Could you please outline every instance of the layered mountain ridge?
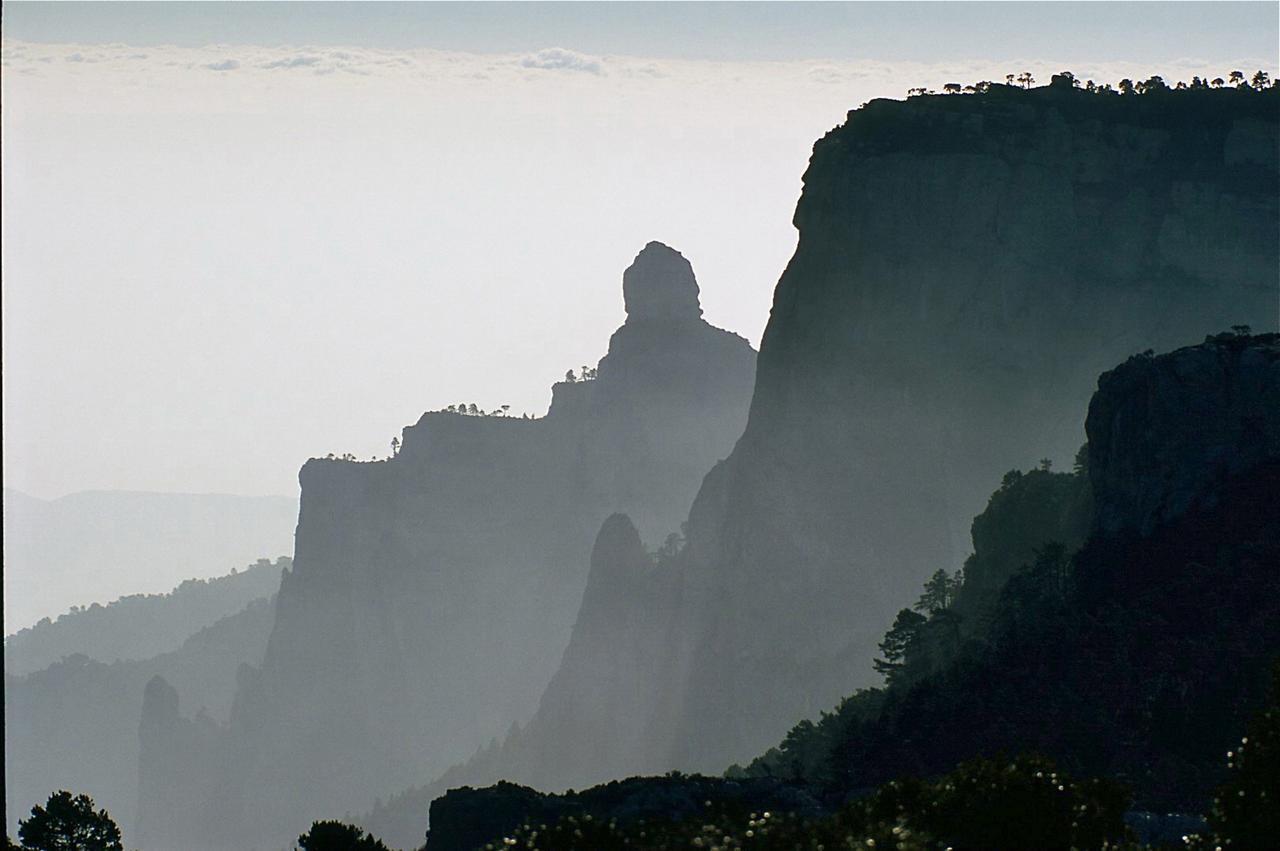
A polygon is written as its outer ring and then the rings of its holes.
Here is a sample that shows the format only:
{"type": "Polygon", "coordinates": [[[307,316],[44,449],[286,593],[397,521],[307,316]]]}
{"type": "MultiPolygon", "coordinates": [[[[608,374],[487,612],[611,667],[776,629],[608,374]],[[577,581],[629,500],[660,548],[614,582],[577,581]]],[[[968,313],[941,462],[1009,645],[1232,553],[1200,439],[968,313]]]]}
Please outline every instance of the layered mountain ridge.
{"type": "MultiPolygon", "coordinates": [[[[582,641],[597,661],[568,655],[541,705],[556,708],[557,722],[532,722],[498,747],[368,816],[368,827],[400,844],[421,836],[427,802],[451,786],[513,780],[553,791],[635,772],[676,769],[718,773],[733,762],[747,762],[780,740],[797,719],[816,716],[856,689],[878,681],[870,666],[894,613],[915,599],[926,576],[964,562],[970,525],[1005,470],[1076,457],[1097,375],[1138,350],[1169,350],[1233,326],[1274,329],[1280,257],[1280,90],[1168,92],[1139,97],[1086,93],[1060,77],[1051,86],[1026,91],[998,85],[984,95],[870,102],[815,145],[794,219],[800,242],[777,287],[762,347],[749,422],[732,455],[709,472],[691,508],[674,573],[679,591],[662,593],[649,616],[666,630],[658,660],[638,657],[651,647],[626,628],[582,641]],[[572,732],[607,728],[623,695],[651,696],[619,719],[618,740],[597,765],[572,732]],[[595,677],[600,659],[627,673],[612,680],[595,677]],[[654,671],[651,687],[637,690],[631,672],[654,671]]],[[[1040,509],[1077,542],[1087,532],[1068,492],[1063,505],[1040,509]]],[[[992,594],[1019,564],[991,563],[992,594]]],[[[618,547],[620,565],[636,561],[631,548],[618,547]]],[[[600,564],[601,576],[624,574],[600,564]]]]}
{"type": "MultiPolygon", "coordinates": [[[[430,411],[405,431],[398,456],[376,464],[313,458],[300,472],[302,491],[294,564],[281,583],[274,626],[261,668],[242,672],[229,728],[208,764],[191,773],[217,776],[220,791],[190,824],[175,824],[159,801],[150,818],[143,807],[141,842],[152,848],[202,835],[212,849],[291,840],[314,818],[368,807],[373,800],[443,771],[530,716],[565,647],[586,584],[592,538],[606,516],[625,510],[652,547],[677,531],[706,469],[728,454],[743,427],[753,382],[755,354],[745,339],[705,323],[698,305],[698,286],[688,261],[666,245],[649,243],[623,275],[627,320],[611,337],[609,351],[589,377],[555,384],[549,414],[536,420],[430,411]]],[[[144,788],[172,789],[175,764],[158,756],[144,771],[144,788]]]]}
{"type": "Polygon", "coordinates": [[[138,729],[147,683],[159,676],[183,693],[183,710],[204,727],[227,723],[230,717],[238,667],[261,660],[273,622],[274,595],[267,595],[191,634],[178,646],[149,658],[104,663],[81,653],[70,655],[41,670],[18,676],[5,673],[5,793],[10,832],[15,834],[18,820],[55,790],[68,787],[83,791],[111,812],[127,835],[136,835],[140,760],[138,729]]]}
{"type": "Polygon", "coordinates": [[[672,729],[671,767],[712,771],[763,750],[797,718],[811,716],[872,679],[868,664],[891,617],[934,570],[961,562],[968,525],[1002,472],[1044,458],[1071,459],[1083,439],[1082,417],[1098,374],[1134,351],[1172,349],[1234,325],[1274,330],[1280,247],[1280,92],[1175,92],[1131,99],[1085,92],[1060,79],[1042,89],[868,104],[816,145],[795,217],[799,244],[778,285],[763,344],[749,423],[733,454],[705,482],[688,520],[682,638],[672,668],[674,680],[654,689],[678,705],[672,729]]]}
{"type": "MultiPolygon", "coordinates": [[[[811,817],[815,811],[835,812],[873,788],[908,775],[934,777],[978,757],[1008,759],[1016,753],[1043,753],[1072,775],[1122,778],[1141,809],[1162,813],[1207,812],[1211,790],[1227,777],[1221,755],[1239,745],[1248,717],[1262,705],[1268,669],[1280,658],[1280,506],[1273,497],[1280,485],[1280,335],[1223,334],[1162,356],[1137,355],[1100,378],[1087,415],[1087,454],[1074,474],[1009,474],[973,526],[976,555],[988,572],[1011,560],[1023,564],[999,580],[991,574],[970,588],[967,567],[962,594],[993,599],[988,614],[956,632],[982,606],[940,602],[926,622],[951,634],[943,661],[915,658],[940,655],[924,621],[907,646],[907,666],[884,688],[854,693],[816,721],[799,722],[775,748],[723,780],[694,777],[631,778],[575,794],[547,795],[509,784],[453,790],[432,803],[428,850],[472,848],[490,840],[529,833],[568,816],[621,826],[622,836],[666,836],[664,824],[701,824],[707,817],[687,802],[704,802],[710,813],[745,796],[752,807],[811,817]],[[1063,549],[1083,516],[1091,532],[1063,549]],[[1124,522],[1115,523],[1119,504],[1131,509],[1124,522]],[[1149,505],[1165,508],[1152,521],[1149,505]]],[[[560,756],[572,760],[573,748],[565,743],[560,756]]]]}

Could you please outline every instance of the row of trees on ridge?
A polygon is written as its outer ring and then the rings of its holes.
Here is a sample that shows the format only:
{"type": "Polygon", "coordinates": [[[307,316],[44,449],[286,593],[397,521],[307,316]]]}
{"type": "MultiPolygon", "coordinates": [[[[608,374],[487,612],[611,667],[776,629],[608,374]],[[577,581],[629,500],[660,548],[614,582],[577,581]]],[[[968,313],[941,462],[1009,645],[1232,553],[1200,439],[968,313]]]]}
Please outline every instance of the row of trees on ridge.
{"type": "MultiPolygon", "coordinates": [[[[1204,78],[1195,75],[1189,82],[1179,81],[1170,86],[1160,75],[1154,75],[1144,81],[1135,81],[1127,78],[1119,81],[1114,88],[1108,83],[1097,84],[1092,80],[1081,81],[1071,71],[1061,71],[1055,78],[1062,78],[1073,87],[1100,94],[1118,93],[1122,95],[1145,94],[1171,91],[1232,88],[1261,91],[1277,84],[1266,71],[1258,70],[1250,77],[1240,70],[1232,70],[1226,77],[1204,78]]],[[[942,86],[942,94],[981,94],[989,92],[997,83],[990,81],[981,81],[968,85],[950,81],[942,86]]],[[[1018,74],[1006,74],[1004,86],[1031,89],[1036,81],[1031,72],[1025,71],[1018,74]]],[[[938,93],[925,87],[908,88],[908,96],[932,95],[938,93]]]]}

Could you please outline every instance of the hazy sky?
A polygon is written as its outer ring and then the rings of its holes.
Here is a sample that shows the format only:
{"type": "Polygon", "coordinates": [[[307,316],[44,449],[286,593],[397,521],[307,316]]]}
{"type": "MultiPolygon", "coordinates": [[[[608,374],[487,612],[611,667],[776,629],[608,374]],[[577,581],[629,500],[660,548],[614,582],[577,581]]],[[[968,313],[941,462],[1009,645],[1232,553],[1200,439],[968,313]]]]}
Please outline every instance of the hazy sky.
{"type": "Polygon", "coordinates": [[[329,451],[385,454],[389,439],[424,410],[462,401],[542,413],[554,379],[603,355],[609,334],[622,320],[621,273],[645,241],[658,238],[686,253],[698,273],[707,320],[759,341],[775,282],[796,243],[790,220],[812,142],[869,98],[1030,70],[1041,79],[1064,67],[1097,80],[1277,69],[1277,3],[712,5],[100,4],[9,2],[3,16],[4,483],[43,497],[96,488],[293,494],[301,461],[329,451]]]}

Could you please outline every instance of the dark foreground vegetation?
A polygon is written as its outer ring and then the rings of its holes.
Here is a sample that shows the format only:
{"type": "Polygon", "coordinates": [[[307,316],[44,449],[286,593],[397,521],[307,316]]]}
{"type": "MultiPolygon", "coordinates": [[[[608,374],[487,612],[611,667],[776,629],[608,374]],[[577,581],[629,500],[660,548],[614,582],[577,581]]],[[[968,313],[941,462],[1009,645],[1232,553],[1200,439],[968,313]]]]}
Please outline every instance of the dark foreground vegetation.
{"type": "Polygon", "coordinates": [[[449,811],[459,820],[437,826],[453,838],[449,843],[429,842],[430,851],[509,848],[550,851],[631,848],[662,849],[865,849],[876,848],[918,851],[945,849],[1128,849],[1185,848],[1201,851],[1218,848],[1272,849],[1280,826],[1280,702],[1280,666],[1276,666],[1268,705],[1254,717],[1241,741],[1226,757],[1227,780],[1214,792],[1211,806],[1199,829],[1172,842],[1141,843],[1124,818],[1133,801],[1127,785],[1112,779],[1076,780],[1045,757],[1030,755],[973,759],[932,780],[906,779],[892,781],[825,814],[808,788],[798,782],[696,777],[633,778],[577,793],[549,796],[510,783],[487,790],[461,789],[449,794],[459,803],[449,811]],[[491,826],[503,822],[508,825],[496,836],[491,826]]]}

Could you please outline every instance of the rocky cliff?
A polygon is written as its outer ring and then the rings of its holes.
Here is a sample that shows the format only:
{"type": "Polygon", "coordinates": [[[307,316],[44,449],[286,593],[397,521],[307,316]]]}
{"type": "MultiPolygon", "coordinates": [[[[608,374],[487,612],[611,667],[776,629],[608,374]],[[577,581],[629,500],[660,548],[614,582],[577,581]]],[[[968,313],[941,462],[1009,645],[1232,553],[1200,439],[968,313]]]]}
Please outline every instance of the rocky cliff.
{"type": "Polygon", "coordinates": [[[272,636],[260,671],[245,674],[227,738],[222,795],[213,804],[225,834],[207,836],[213,848],[292,839],[314,818],[341,815],[444,770],[531,716],[564,651],[585,588],[592,540],[606,516],[624,510],[652,547],[677,530],[706,470],[728,454],[743,427],[754,379],[755,354],[745,340],[702,320],[696,280],[688,260],[663,244],[649,243],[623,276],[627,316],[590,380],[557,383],[548,415],[534,420],[430,412],[404,431],[400,454],[377,464],[315,459],[304,465],[294,567],[282,582],[272,636]]]}
{"type": "MultiPolygon", "coordinates": [[[[649,738],[631,749],[635,772],[651,766],[717,772],[773,746],[798,718],[817,716],[855,689],[878,681],[870,664],[896,611],[915,602],[925,576],[963,563],[971,522],[1004,472],[1048,459],[1069,464],[1084,439],[1084,415],[1098,375],[1135,351],[1172,349],[1234,325],[1275,328],[1280,287],[1280,90],[1188,91],[1135,96],[1080,91],[1062,79],[1030,91],[995,85],[987,94],[871,102],[815,144],[794,220],[799,246],[778,283],[762,347],[748,425],[731,456],[709,472],[690,511],[678,564],[679,606],[672,615],[659,678],[649,690],[649,738]]],[[[425,797],[447,785],[510,777],[549,788],[593,779],[589,765],[577,779],[565,779],[577,744],[570,738],[535,746],[565,761],[542,777],[519,760],[478,760],[372,817],[406,836],[409,809],[421,830],[425,797]]],[[[1071,486],[1047,504],[1032,506],[1066,542],[1079,543],[1088,527],[1071,486]]],[[[1036,539],[1001,557],[984,558],[969,606],[984,608],[1036,539]]],[[[565,713],[582,724],[605,723],[613,696],[606,682],[565,713]]],[[[525,730],[518,750],[534,749],[525,730]]]]}
{"type": "Polygon", "coordinates": [[[1092,484],[1100,500],[1095,521],[1099,530],[1112,533],[1128,530],[1146,534],[1195,508],[1211,508],[1225,481],[1280,455],[1280,355],[1274,337],[1254,338],[1227,333],[1212,337],[1203,345],[1181,349],[1159,359],[1141,355],[1102,376],[1088,415],[1092,484]]]}
{"type": "Polygon", "coordinates": [[[683,700],[672,765],[713,770],[764,749],[796,718],[813,714],[870,679],[869,661],[894,611],[911,601],[926,574],[961,560],[968,523],[1001,473],[1043,457],[1069,461],[1081,442],[1084,412],[1096,375],[1135,350],[1173,348],[1237,324],[1275,328],[1280,248],[1277,185],[1280,91],[1171,92],[1140,96],[1091,94],[1059,82],[1030,92],[994,86],[990,94],[871,102],[816,144],[795,217],[799,246],[777,286],[748,425],[732,456],[705,482],[689,518],[683,660],[673,689],[683,700]]]}

